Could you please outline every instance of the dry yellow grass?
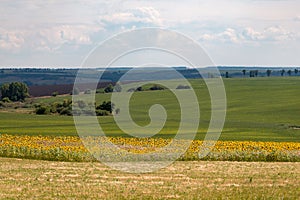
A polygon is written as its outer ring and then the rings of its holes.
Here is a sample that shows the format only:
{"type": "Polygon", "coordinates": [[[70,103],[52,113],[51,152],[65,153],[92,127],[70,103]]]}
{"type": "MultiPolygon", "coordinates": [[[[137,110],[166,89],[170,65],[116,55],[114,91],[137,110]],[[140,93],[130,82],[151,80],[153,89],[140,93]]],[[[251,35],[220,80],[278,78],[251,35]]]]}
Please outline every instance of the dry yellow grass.
{"type": "Polygon", "coordinates": [[[239,199],[297,199],[300,195],[300,163],[232,162],[195,161],[191,162],[177,162],[165,169],[153,173],[143,174],[130,174],[112,170],[100,163],[90,163],[60,162],[28,160],[5,158],[0,158],[0,198],[17,199],[126,199],[239,199]]]}

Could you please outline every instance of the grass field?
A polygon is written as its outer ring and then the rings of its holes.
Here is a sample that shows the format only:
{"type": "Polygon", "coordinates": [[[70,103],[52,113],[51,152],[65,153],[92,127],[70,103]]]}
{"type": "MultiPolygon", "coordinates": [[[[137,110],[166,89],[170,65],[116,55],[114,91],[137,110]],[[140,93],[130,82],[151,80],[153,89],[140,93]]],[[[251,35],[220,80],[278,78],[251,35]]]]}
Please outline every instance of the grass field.
{"type": "Polygon", "coordinates": [[[253,163],[233,162],[175,162],[172,166],[156,172],[144,174],[130,174],[112,170],[102,164],[96,163],[75,163],[42,161],[0,158],[0,172],[1,176],[0,183],[0,199],[7,199],[104,199],[297,199],[300,195],[299,184],[300,186],[300,163],[263,163],[257,162],[253,163]]]}
{"type": "MultiPolygon", "coordinates": [[[[227,115],[224,129],[221,136],[221,140],[260,141],[289,141],[300,142],[300,130],[292,127],[300,126],[299,116],[300,112],[299,104],[300,100],[299,83],[300,77],[278,77],[276,78],[261,78],[229,79],[224,80],[227,96],[227,115]]],[[[39,116],[31,114],[9,113],[0,112],[0,133],[13,134],[42,135],[77,135],[72,117],[51,115],[43,116],[39,116]]],[[[171,137],[176,133],[179,122],[179,106],[173,94],[169,91],[149,91],[143,92],[135,93],[130,107],[137,124],[144,125],[149,124],[148,109],[152,104],[160,103],[166,107],[168,114],[168,120],[165,127],[156,137],[171,137]]],[[[201,120],[197,136],[197,139],[202,139],[206,132],[210,117],[210,101],[206,87],[202,80],[191,80],[191,83],[195,89],[198,95],[201,112],[201,120]]],[[[99,117],[99,121],[108,136],[122,136],[123,134],[115,124],[112,117],[99,117]]],[[[56,97],[35,99],[34,101],[40,103],[60,101],[72,97],[60,96],[56,97]]],[[[110,95],[106,94],[97,94],[96,100],[99,102],[110,99],[110,95]]]]}

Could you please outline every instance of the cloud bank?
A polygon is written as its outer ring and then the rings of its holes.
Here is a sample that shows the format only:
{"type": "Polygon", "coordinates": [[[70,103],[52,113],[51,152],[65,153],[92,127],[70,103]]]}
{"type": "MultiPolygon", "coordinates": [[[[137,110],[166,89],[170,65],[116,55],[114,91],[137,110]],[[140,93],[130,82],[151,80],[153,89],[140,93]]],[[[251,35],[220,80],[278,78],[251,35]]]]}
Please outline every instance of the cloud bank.
{"type": "Polygon", "coordinates": [[[300,2],[291,0],[279,1],[261,1],[253,0],[241,1],[235,0],[215,1],[194,0],[184,1],[156,1],[144,0],[122,1],[98,1],[94,0],[69,2],[65,1],[7,1],[0,1],[0,18],[1,22],[0,33],[0,66],[4,67],[19,66],[79,66],[83,59],[98,43],[115,34],[127,30],[146,27],[160,27],[178,31],[189,36],[198,41],[205,48],[216,64],[227,65],[300,65],[297,52],[300,52],[300,14],[298,10],[300,2]]]}

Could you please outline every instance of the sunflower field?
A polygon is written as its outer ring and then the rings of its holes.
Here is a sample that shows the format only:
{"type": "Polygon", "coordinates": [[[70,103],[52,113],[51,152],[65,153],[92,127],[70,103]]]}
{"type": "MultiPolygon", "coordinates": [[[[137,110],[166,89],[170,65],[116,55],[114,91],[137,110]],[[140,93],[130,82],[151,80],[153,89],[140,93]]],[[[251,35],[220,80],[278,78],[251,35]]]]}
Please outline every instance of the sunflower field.
{"type": "MultiPolygon", "coordinates": [[[[82,140],[81,138],[73,136],[59,136],[55,137],[49,136],[28,136],[24,135],[20,136],[14,135],[8,135],[2,134],[0,137],[0,157],[8,157],[32,159],[62,161],[90,162],[98,160],[90,153],[92,148],[86,148],[88,143],[95,144],[101,144],[105,141],[108,141],[116,147],[132,154],[145,154],[156,151],[163,148],[171,143],[173,139],[147,138],[135,138],[113,137],[87,137],[82,140]]],[[[193,140],[188,149],[177,160],[183,161],[188,160],[202,160],[225,161],[263,161],[294,162],[300,162],[300,143],[294,142],[263,142],[241,141],[217,141],[213,148],[211,148],[208,154],[200,159],[198,155],[199,151],[203,145],[203,141],[197,140],[193,140]]],[[[103,149],[96,148],[96,150],[103,150],[111,148],[103,146],[103,149]]],[[[181,145],[181,142],[176,142],[174,150],[176,152],[176,145],[181,145]]]]}

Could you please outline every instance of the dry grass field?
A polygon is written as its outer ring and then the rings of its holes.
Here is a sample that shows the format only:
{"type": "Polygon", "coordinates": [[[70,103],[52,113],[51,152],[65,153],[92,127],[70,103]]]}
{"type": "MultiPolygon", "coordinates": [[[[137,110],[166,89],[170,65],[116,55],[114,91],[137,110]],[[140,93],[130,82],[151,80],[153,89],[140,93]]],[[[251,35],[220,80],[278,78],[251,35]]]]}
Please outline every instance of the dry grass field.
{"type": "Polygon", "coordinates": [[[300,163],[245,162],[216,162],[206,161],[184,162],[176,162],[167,168],[153,173],[141,174],[133,174],[125,173],[113,170],[99,163],[80,163],[27,160],[7,158],[0,158],[0,198],[5,199],[119,199],[298,199],[300,195],[300,163]]]}

